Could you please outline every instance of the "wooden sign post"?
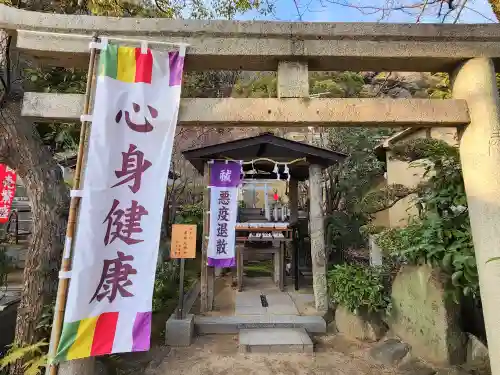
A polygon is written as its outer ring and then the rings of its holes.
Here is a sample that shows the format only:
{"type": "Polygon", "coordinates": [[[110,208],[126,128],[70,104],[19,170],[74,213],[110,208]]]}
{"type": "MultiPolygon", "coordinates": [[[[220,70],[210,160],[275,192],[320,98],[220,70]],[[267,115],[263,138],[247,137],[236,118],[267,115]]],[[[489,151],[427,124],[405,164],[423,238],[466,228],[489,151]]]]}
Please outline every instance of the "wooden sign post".
{"type": "Polygon", "coordinates": [[[196,258],[196,232],[197,230],[196,225],[186,224],[172,224],[172,230],[171,253],[170,255],[172,259],[179,259],[180,263],[179,299],[178,310],[177,308],[176,319],[183,319],[184,315],[183,311],[184,299],[184,281],[185,259],[192,259],[196,258]]]}

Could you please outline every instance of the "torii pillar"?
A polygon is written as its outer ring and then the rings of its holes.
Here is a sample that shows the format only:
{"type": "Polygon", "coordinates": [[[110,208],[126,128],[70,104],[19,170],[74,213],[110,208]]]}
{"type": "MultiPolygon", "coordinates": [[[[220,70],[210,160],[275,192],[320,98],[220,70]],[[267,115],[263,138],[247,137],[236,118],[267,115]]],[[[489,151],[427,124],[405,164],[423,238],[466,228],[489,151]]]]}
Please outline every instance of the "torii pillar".
{"type": "MultiPolygon", "coordinates": [[[[325,312],[328,308],[328,299],[326,277],[326,256],[324,236],[324,225],[322,205],[322,171],[319,165],[312,164],[309,168],[310,219],[311,256],[312,260],[313,284],[315,299],[315,306],[317,311],[325,312]]],[[[309,98],[309,81],[308,66],[307,62],[301,61],[280,61],[278,65],[278,98],[309,98]]],[[[290,210],[294,210],[293,203],[290,210]]],[[[295,216],[291,212],[291,219],[295,216]]]]}
{"type": "Polygon", "coordinates": [[[324,222],[322,204],[322,168],[318,165],[313,164],[309,166],[309,190],[310,210],[309,214],[310,226],[311,257],[312,261],[313,285],[316,311],[321,312],[326,312],[329,306],[328,299],[326,273],[327,263],[326,259],[324,222]]]}
{"type": "Polygon", "coordinates": [[[499,313],[500,301],[500,140],[500,106],[494,64],[490,58],[475,58],[461,64],[452,75],[452,91],[454,99],[466,99],[470,114],[470,123],[464,130],[460,140],[460,154],[465,187],[479,278],[482,305],[490,356],[491,373],[496,375],[500,374],[500,317],[499,313]]]}

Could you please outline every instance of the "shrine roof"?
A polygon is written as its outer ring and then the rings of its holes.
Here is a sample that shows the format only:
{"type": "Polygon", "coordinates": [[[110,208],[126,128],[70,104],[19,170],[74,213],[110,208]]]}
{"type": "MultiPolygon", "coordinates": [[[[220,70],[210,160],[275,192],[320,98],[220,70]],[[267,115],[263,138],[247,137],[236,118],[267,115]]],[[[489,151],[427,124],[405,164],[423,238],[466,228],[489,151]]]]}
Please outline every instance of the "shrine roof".
{"type": "MultiPolygon", "coordinates": [[[[341,162],[348,156],[342,153],[275,136],[271,133],[263,133],[253,137],[244,138],[199,148],[189,149],[182,152],[183,155],[202,175],[204,171],[204,163],[210,160],[220,159],[239,160],[247,162],[260,158],[267,158],[281,163],[285,163],[300,159],[304,160],[288,165],[292,177],[300,181],[306,180],[309,176],[309,165],[315,164],[325,168],[341,162]]],[[[276,174],[273,174],[274,164],[264,161],[254,162],[255,169],[265,172],[256,176],[256,178],[271,179],[276,178],[276,174]]],[[[247,171],[252,169],[252,165],[246,164],[243,169],[247,171]]],[[[280,165],[280,175],[285,175],[283,171],[284,166],[280,165]]]]}

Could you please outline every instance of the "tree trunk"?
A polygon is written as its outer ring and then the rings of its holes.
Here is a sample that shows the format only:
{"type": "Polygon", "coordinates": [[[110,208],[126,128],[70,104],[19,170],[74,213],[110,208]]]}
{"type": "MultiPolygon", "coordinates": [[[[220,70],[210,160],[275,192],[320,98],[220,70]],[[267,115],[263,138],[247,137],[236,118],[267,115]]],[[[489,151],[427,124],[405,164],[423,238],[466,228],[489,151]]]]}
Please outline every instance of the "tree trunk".
{"type": "MultiPolygon", "coordinates": [[[[67,190],[62,180],[62,173],[50,154],[43,145],[36,132],[32,123],[21,118],[20,113],[20,102],[4,102],[1,112],[0,123],[0,161],[7,164],[16,171],[24,182],[31,205],[33,219],[31,241],[25,265],[23,290],[20,304],[18,308],[15,336],[16,345],[22,345],[34,343],[39,339],[35,329],[40,319],[45,305],[51,303],[57,287],[57,278],[63,246],[69,198],[67,190]]],[[[18,366],[12,366],[11,375],[24,373],[18,366]]]]}
{"type": "MultiPolygon", "coordinates": [[[[36,327],[41,317],[44,306],[52,302],[57,286],[58,273],[64,240],[69,199],[69,195],[62,178],[62,173],[49,151],[43,144],[32,122],[21,117],[21,109],[22,89],[19,71],[15,71],[11,66],[20,69],[18,60],[10,65],[9,47],[5,33],[0,31],[2,48],[0,52],[0,64],[4,69],[0,91],[0,163],[4,163],[15,170],[24,183],[31,204],[32,216],[32,233],[24,270],[24,282],[21,300],[18,308],[15,335],[15,343],[21,346],[39,341],[36,327]]],[[[19,363],[11,368],[11,375],[21,375],[23,371],[19,363]]]]}

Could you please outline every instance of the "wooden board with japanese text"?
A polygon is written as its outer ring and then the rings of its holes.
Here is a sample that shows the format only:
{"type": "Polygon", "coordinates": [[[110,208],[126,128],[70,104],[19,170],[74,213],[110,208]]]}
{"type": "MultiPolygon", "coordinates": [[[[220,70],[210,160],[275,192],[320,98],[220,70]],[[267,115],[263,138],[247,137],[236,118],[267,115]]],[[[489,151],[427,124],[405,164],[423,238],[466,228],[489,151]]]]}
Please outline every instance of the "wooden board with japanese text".
{"type": "Polygon", "coordinates": [[[176,259],[192,259],[196,258],[196,237],[197,229],[196,225],[186,224],[173,224],[172,227],[171,253],[170,254],[171,258],[176,259]]]}

